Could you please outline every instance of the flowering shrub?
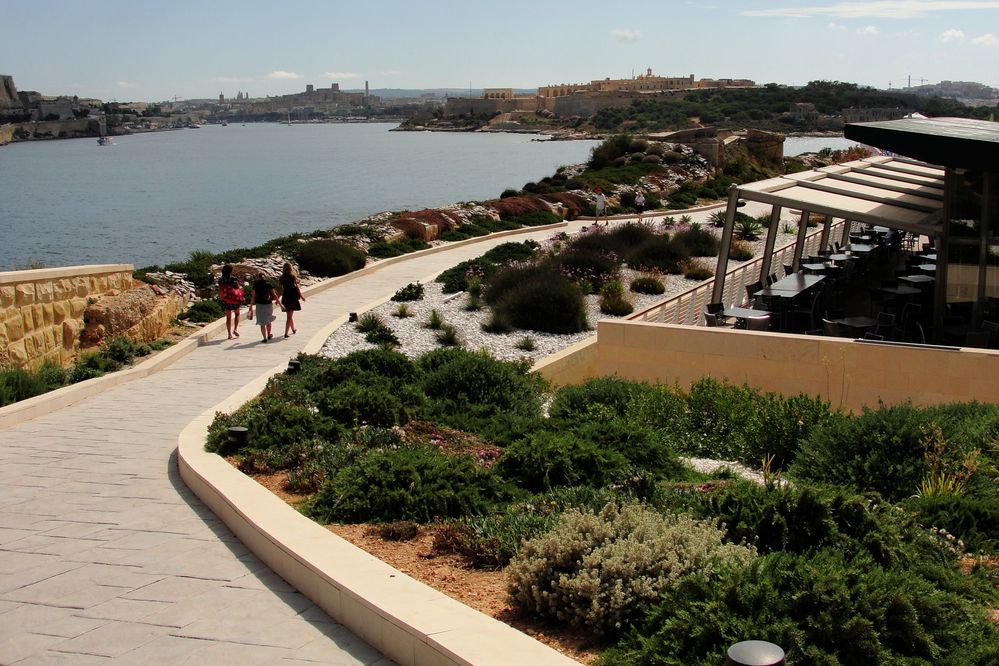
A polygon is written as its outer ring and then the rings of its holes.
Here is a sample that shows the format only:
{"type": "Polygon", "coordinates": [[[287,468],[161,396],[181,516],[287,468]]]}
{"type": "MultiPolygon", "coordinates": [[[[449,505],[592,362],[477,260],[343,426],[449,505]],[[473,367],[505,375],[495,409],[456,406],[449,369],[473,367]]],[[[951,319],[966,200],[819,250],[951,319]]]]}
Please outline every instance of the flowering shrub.
{"type": "Polygon", "coordinates": [[[525,543],[508,568],[508,588],[513,604],[521,610],[607,636],[621,635],[635,619],[639,619],[646,604],[653,603],[683,575],[696,570],[706,578],[730,568],[740,568],[750,563],[755,555],[752,548],[724,544],[722,531],[710,523],[697,521],[687,516],[665,516],[638,505],[617,506],[609,503],[598,515],[588,511],[568,511],[549,533],[525,543]]]}

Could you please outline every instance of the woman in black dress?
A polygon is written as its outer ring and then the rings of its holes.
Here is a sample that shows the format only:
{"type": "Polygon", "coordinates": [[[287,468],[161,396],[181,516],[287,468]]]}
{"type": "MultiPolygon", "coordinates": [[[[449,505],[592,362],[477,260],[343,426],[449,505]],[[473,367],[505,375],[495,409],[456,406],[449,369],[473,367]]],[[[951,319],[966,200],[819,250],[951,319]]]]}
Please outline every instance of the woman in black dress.
{"type": "Polygon", "coordinates": [[[283,270],[280,281],[282,292],[281,299],[281,303],[286,314],[286,324],[284,337],[288,338],[290,334],[296,333],[294,318],[294,312],[301,310],[301,301],[305,300],[301,293],[299,281],[290,263],[284,263],[283,270]]]}

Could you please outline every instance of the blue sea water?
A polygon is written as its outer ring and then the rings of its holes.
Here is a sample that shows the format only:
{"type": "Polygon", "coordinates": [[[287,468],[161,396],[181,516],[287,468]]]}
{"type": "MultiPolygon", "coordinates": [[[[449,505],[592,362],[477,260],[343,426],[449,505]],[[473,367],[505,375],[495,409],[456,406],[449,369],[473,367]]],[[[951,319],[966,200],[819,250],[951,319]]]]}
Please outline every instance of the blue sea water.
{"type": "Polygon", "coordinates": [[[0,271],[40,263],[48,267],[95,263],[132,263],[138,267],[184,259],[194,250],[220,250],[252,246],[288,233],[326,229],[386,210],[422,209],[455,202],[496,198],[505,188],[515,188],[553,173],[558,166],[586,161],[595,141],[539,141],[532,135],[468,133],[392,132],[393,124],[235,124],[116,137],[114,146],[100,147],[94,138],[13,144],[0,148],[0,271]]]}

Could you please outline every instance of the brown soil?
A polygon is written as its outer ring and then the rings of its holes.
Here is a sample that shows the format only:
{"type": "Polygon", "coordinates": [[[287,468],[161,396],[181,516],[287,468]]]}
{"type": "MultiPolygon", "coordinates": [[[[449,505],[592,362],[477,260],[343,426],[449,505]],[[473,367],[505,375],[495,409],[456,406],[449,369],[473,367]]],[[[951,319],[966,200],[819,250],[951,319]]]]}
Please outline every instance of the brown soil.
{"type": "MultiPolygon", "coordinates": [[[[501,621],[546,644],[580,663],[589,664],[596,660],[600,652],[592,643],[592,636],[584,632],[546,625],[533,618],[523,617],[508,604],[504,571],[472,568],[461,556],[434,552],[432,528],[421,527],[416,537],[408,541],[394,541],[382,539],[373,526],[366,524],[346,525],[334,524],[326,526],[330,531],[406,574],[489,616],[501,621]]],[[[309,496],[288,492],[284,487],[287,476],[286,471],[272,474],[252,475],[253,478],[291,506],[301,503],[309,496]]]]}

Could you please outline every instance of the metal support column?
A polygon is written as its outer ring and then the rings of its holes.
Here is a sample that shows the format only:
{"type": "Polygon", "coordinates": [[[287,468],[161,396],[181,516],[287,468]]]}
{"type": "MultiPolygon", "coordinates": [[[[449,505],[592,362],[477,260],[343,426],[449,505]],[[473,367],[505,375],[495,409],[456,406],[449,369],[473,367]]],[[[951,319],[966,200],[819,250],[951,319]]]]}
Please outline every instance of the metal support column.
{"type": "Polygon", "coordinates": [[[824,220],[823,227],[820,239],[820,250],[827,250],[830,229],[832,222],[832,215],[825,215],[824,220]]]}
{"type": "Polygon", "coordinates": [[[840,242],[843,247],[849,244],[849,235],[851,231],[852,227],[852,221],[848,219],[844,219],[844,225],[840,242]]]}
{"type": "Polygon", "coordinates": [[[767,237],[765,243],[763,254],[761,273],[761,277],[768,276],[771,272],[772,268],[773,252],[776,240],[782,207],[774,205],[771,213],[767,237]]]}
{"type": "Polygon", "coordinates": [[[792,266],[793,270],[796,272],[800,269],[801,259],[803,253],[804,245],[808,227],[807,225],[811,213],[807,210],[802,210],[794,252],[792,266]]]}
{"type": "Polygon", "coordinates": [[[735,217],[739,195],[739,188],[734,185],[730,187],[726,212],[725,222],[720,245],[711,302],[715,303],[722,302],[724,287],[725,275],[727,271],[728,256],[731,245],[735,217]]]}

